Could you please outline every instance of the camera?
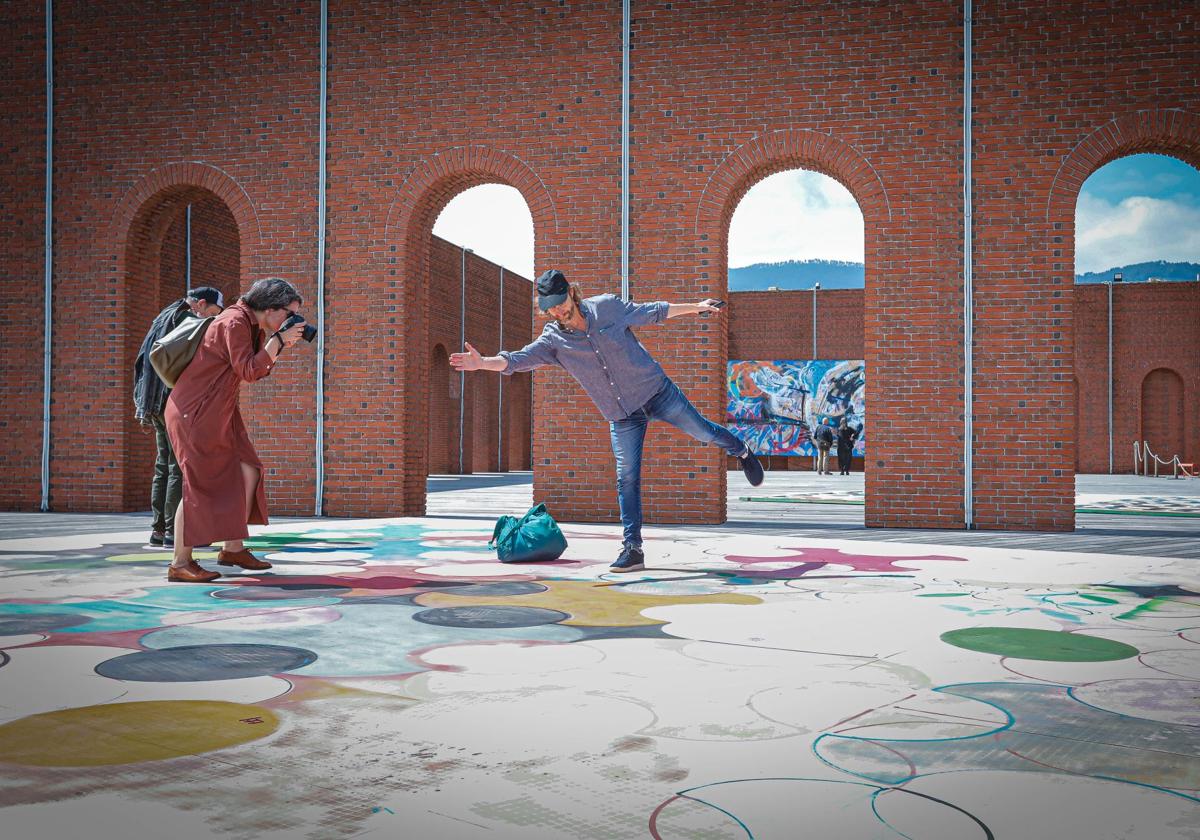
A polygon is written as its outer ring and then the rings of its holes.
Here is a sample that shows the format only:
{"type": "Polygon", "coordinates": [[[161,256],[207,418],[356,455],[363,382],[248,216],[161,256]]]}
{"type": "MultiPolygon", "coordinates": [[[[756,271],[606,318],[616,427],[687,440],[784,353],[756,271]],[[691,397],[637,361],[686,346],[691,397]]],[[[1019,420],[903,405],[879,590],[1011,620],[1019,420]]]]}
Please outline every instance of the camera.
{"type": "Polygon", "coordinates": [[[298,324],[304,324],[301,337],[307,342],[312,342],[317,335],[317,329],[309,324],[305,323],[306,319],[300,313],[292,313],[280,327],[279,332],[284,332],[298,324]]]}

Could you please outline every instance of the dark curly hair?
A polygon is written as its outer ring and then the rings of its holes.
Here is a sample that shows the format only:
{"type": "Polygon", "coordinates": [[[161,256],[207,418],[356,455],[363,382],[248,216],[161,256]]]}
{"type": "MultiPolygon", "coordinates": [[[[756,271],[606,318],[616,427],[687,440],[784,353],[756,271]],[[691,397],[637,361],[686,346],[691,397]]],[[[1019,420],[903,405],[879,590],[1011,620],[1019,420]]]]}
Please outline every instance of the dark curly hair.
{"type": "Polygon", "coordinates": [[[293,302],[303,302],[303,298],[297,290],[290,282],[278,277],[268,277],[255,282],[246,293],[241,296],[240,300],[255,311],[264,311],[272,309],[285,309],[293,302]]]}

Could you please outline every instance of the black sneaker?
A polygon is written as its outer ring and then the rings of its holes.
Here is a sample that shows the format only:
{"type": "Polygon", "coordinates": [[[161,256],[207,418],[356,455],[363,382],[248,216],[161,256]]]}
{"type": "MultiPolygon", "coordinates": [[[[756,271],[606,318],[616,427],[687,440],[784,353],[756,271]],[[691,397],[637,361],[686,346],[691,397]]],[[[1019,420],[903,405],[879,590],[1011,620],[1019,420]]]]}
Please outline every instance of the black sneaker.
{"type": "Polygon", "coordinates": [[[175,543],[173,534],[165,534],[163,538],[162,544],[164,547],[173,548],[175,543]]]}
{"type": "Polygon", "coordinates": [[[162,533],[152,532],[146,545],[154,547],[162,547],[164,544],[164,536],[162,533]]]}
{"type": "Polygon", "coordinates": [[[642,549],[637,546],[632,546],[625,544],[618,558],[610,567],[610,570],[616,572],[630,572],[639,571],[644,569],[644,554],[642,549]]]}
{"type": "Polygon", "coordinates": [[[762,467],[755,455],[747,448],[746,452],[742,455],[738,456],[741,463],[742,470],[746,478],[750,485],[756,487],[761,485],[763,481],[764,475],[762,467]]]}

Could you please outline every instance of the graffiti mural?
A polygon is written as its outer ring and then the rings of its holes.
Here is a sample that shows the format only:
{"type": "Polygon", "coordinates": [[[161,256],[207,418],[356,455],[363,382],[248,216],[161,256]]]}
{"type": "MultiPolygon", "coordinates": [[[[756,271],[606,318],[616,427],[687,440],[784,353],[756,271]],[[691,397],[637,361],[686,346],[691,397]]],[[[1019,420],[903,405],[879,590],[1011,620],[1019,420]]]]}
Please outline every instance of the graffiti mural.
{"type": "Polygon", "coordinates": [[[812,432],[819,424],[830,424],[836,427],[843,416],[859,433],[853,452],[857,456],[864,456],[866,443],[865,412],[865,362],[861,360],[764,361],[758,360],[732,361],[728,363],[728,396],[726,425],[757,453],[769,455],[814,455],[815,448],[811,441],[812,432]]]}

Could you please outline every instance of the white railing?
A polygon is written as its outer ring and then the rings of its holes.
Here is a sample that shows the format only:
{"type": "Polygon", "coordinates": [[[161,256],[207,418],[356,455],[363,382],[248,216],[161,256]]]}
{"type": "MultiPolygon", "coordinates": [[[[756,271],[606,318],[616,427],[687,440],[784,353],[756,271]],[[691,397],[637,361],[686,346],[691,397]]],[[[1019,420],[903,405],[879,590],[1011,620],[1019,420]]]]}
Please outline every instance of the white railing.
{"type": "Polygon", "coordinates": [[[1169,461],[1161,458],[1152,452],[1147,441],[1134,442],[1134,474],[1150,476],[1151,463],[1153,465],[1153,477],[1160,477],[1159,465],[1171,467],[1171,478],[1190,477],[1194,478],[1197,474],[1194,464],[1181,461],[1178,455],[1174,455],[1169,461]]]}

